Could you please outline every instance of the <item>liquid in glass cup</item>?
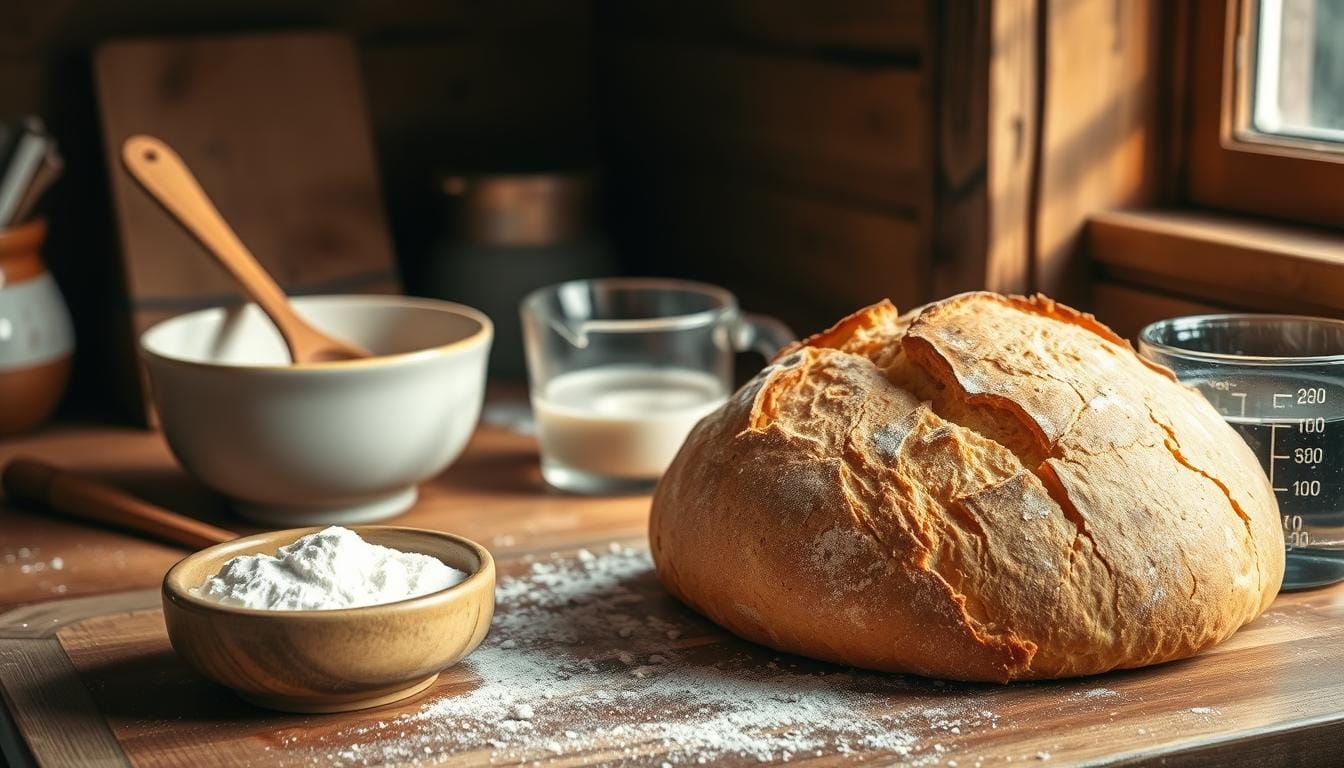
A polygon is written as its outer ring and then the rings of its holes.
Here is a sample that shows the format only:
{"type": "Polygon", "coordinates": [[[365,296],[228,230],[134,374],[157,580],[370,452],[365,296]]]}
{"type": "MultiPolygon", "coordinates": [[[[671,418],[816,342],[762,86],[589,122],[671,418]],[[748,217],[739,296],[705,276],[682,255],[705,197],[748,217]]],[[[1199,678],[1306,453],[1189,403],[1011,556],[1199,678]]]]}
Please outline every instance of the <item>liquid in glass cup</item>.
{"type": "Polygon", "coordinates": [[[1287,561],[1283,589],[1309,588],[1344,580],[1344,321],[1300,316],[1244,314],[1192,316],[1161,321],[1145,327],[1139,337],[1140,354],[1171,369],[1182,382],[1197,387],[1252,448],[1269,479],[1277,501],[1283,528],[1287,561]]]}
{"type": "Polygon", "coordinates": [[[564,491],[591,494],[637,493],[652,490],[696,423],[724,403],[732,391],[735,354],[751,349],[769,357],[794,336],[779,320],[742,313],[734,296],[725,289],[706,284],[659,278],[611,278],[568,282],[535,291],[523,300],[521,310],[531,398],[540,446],[542,475],[549,484],[564,491]]]}

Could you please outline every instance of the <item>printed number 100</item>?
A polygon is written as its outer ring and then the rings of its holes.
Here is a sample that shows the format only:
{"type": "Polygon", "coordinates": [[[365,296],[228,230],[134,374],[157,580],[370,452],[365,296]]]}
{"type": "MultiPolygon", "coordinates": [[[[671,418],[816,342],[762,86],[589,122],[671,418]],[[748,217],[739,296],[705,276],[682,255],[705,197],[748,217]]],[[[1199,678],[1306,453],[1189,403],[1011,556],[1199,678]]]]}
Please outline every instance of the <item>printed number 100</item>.
{"type": "Polygon", "coordinates": [[[1325,419],[1322,417],[1305,418],[1300,421],[1299,426],[1299,431],[1303,433],[1311,433],[1320,434],[1325,432],[1325,419]]]}
{"type": "Polygon", "coordinates": [[[1299,480],[1292,483],[1291,489],[1294,496],[1303,497],[1315,497],[1320,495],[1321,491],[1321,484],[1319,480],[1299,480]]]}

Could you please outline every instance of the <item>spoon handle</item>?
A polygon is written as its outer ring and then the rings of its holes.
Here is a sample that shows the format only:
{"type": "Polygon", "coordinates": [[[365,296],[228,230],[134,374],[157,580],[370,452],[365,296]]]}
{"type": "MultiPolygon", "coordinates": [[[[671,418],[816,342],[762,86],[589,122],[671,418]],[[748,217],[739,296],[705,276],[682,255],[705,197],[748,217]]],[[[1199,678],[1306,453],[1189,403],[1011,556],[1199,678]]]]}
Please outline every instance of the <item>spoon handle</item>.
{"type": "Polygon", "coordinates": [[[21,457],[10,461],[3,469],[3,484],[9,501],[25,503],[71,518],[100,524],[193,549],[199,549],[236,538],[236,534],[148,503],[109,485],[63,470],[37,459],[21,457]]]}
{"type": "Polygon", "coordinates": [[[124,164],[132,176],[193,235],[271,319],[280,330],[293,360],[299,359],[295,338],[306,335],[307,326],[292,310],[282,289],[257,261],[220,214],[195,177],[176,152],[163,141],[147,135],[135,135],[124,141],[122,155],[124,164]]]}

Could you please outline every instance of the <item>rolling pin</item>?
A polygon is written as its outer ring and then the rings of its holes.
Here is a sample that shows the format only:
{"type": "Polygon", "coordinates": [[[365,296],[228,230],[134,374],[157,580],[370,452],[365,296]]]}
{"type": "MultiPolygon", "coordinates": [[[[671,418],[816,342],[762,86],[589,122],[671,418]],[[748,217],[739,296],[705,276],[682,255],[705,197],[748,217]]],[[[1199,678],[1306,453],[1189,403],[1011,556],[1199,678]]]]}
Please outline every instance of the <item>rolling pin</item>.
{"type": "Polygon", "coordinates": [[[196,550],[235,539],[237,534],[151,504],[111,486],[31,457],[21,457],[10,460],[0,478],[9,501],[37,507],[75,520],[100,524],[160,541],[196,550]]]}

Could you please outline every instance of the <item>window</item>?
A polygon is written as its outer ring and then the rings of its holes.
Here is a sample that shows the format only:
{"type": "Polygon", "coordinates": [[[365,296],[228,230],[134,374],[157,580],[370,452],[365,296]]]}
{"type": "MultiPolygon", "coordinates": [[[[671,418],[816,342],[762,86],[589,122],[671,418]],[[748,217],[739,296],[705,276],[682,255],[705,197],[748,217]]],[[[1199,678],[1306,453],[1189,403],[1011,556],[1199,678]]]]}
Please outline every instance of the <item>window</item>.
{"type": "Polygon", "coordinates": [[[1186,204],[1338,229],[1344,226],[1344,0],[1196,0],[1187,25],[1187,70],[1183,86],[1189,98],[1173,100],[1176,110],[1184,104],[1183,186],[1186,204]]]}
{"type": "Polygon", "coordinates": [[[1253,59],[1241,72],[1249,81],[1248,123],[1237,135],[1247,141],[1273,139],[1323,151],[1344,151],[1344,0],[1259,0],[1249,15],[1247,36],[1252,42],[1253,59]]]}
{"type": "Polygon", "coordinates": [[[1171,145],[1166,167],[1177,182],[1147,209],[1100,211],[1091,215],[1086,250],[1093,262],[1092,305],[1097,315],[1127,336],[1160,317],[1213,311],[1246,310],[1344,317],[1344,0],[1193,0],[1188,4],[1162,4],[1163,9],[1185,8],[1186,14],[1168,14],[1164,40],[1170,57],[1159,69],[1169,89],[1163,98],[1171,145]]]}

